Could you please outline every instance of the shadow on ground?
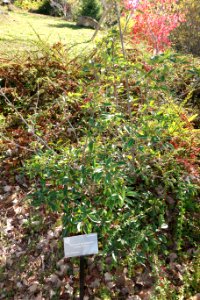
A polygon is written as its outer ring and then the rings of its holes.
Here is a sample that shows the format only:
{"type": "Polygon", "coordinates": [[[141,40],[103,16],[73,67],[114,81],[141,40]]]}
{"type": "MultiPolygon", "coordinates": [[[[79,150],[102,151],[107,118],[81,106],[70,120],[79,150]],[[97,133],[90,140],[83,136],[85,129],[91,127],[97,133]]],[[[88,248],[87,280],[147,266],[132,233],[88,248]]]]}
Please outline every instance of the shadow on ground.
{"type": "Polygon", "coordinates": [[[60,24],[51,24],[47,25],[50,27],[61,28],[67,28],[75,30],[85,29],[89,30],[87,29],[91,29],[92,28],[81,27],[83,26],[78,26],[74,24],[66,23],[62,23],[60,24]]]}

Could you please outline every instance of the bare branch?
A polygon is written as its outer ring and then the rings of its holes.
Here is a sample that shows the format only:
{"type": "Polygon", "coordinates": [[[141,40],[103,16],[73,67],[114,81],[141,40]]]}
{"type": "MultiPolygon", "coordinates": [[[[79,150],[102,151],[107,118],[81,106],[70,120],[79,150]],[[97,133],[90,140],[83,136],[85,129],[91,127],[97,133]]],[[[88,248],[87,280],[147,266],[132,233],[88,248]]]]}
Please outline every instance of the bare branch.
{"type": "Polygon", "coordinates": [[[99,22],[98,21],[98,25],[93,36],[92,36],[91,40],[92,42],[95,38],[100,29],[102,24],[103,24],[103,22],[110,11],[112,7],[112,3],[110,3],[106,8],[103,13],[99,22]]]}
{"type": "MultiPolygon", "coordinates": [[[[122,30],[121,22],[120,17],[120,13],[118,5],[116,0],[115,1],[115,8],[117,16],[119,30],[120,34],[120,38],[122,50],[123,55],[125,60],[126,60],[127,56],[126,57],[126,52],[124,42],[124,36],[122,30]]],[[[128,111],[130,119],[131,119],[131,114],[130,97],[130,92],[128,78],[127,72],[127,68],[125,65],[125,72],[126,72],[125,76],[125,80],[127,96],[127,101],[128,111]]]]}
{"type": "Polygon", "coordinates": [[[49,150],[53,151],[54,152],[55,152],[42,138],[35,133],[35,131],[32,121],[31,127],[29,124],[25,119],[22,114],[18,111],[14,105],[2,91],[0,88],[0,95],[2,95],[3,96],[5,101],[15,112],[20,118],[22,121],[27,127],[28,131],[32,133],[33,136],[49,150]]]}

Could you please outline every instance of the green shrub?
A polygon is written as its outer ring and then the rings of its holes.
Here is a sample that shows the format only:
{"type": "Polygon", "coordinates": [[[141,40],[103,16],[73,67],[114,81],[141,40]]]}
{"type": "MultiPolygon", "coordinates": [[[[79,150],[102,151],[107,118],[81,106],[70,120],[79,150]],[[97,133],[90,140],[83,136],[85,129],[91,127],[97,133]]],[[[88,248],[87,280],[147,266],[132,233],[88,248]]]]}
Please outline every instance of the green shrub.
{"type": "MultiPolygon", "coordinates": [[[[167,255],[169,250],[173,248],[178,251],[183,248],[185,243],[195,246],[197,241],[194,213],[198,206],[196,199],[198,188],[194,178],[198,177],[198,168],[196,164],[198,144],[189,124],[184,108],[178,106],[171,98],[177,71],[173,64],[185,64],[184,60],[170,53],[151,58],[146,57],[146,63],[141,56],[137,61],[129,59],[127,69],[124,68],[125,61],[121,55],[118,41],[108,36],[103,41],[106,45],[106,49],[102,46],[93,58],[82,66],[77,79],[79,83],[76,90],[59,100],[59,106],[64,113],[62,124],[62,128],[66,121],[66,112],[70,113],[66,129],[72,132],[73,139],[67,139],[61,147],[57,145],[58,154],[50,152],[42,152],[35,156],[26,166],[31,179],[35,178],[37,183],[32,198],[36,205],[43,203],[51,209],[60,213],[64,212],[63,223],[67,235],[83,233],[97,232],[104,254],[112,253],[114,259],[127,258],[133,263],[144,263],[148,260],[153,260],[153,255],[167,255]],[[125,74],[129,74],[132,116],[130,121],[127,111],[126,89],[124,82],[125,74]],[[73,107],[77,107],[75,114],[73,107]],[[116,94],[115,84],[118,88],[116,94]]],[[[59,120],[63,114],[59,109],[59,120]]]]}
{"type": "MultiPolygon", "coordinates": [[[[62,53],[62,45],[56,45],[48,52],[35,60],[30,58],[24,65],[0,68],[1,85],[8,98],[35,129],[36,136],[44,138],[44,144],[28,134],[28,145],[38,152],[27,164],[28,175],[36,180],[32,197],[35,204],[45,203],[47,208],[64,214],[63,222],[67,235],[96,231],[105,254],[112,252],[114,258],[128,257],[131,262],[145,262],[152,259],[154,254],[167,256],[169,249],[181,250],[185,244],[195,247],[197,243],[195,212],[198,208],[197,193],[199,143],[196,138],[196,132],[193,128],[191,122],[195,117],[189,116],[183,105],[177,104],[173,97],[177,100],[179,94],[185,93],[185,80],[188,92],[199,79],[190,59],[170,52],[153,57],[149,54],[138,50],[137,56],[131,52],[126,61],[122,55],[116,31],[103,39],[88,59],[82,59],[69,61],[62,53]],[[128,74],[130,97],[127,102],[127,88],[124,80],[128,74]],[[47,152],[43,149],[47,143],[54,149],[47,152]],[[127,112],[129,105],[131,112],[127,112]],[[38,111],[33,109],[37,105],[38,111]]],[[[11,114],[12,109],[6,103],[4,97],[0,97],[2,111],[6,116],[11,114]]],[[[25,131],[25,124],[20,130],[20,139],[25,131]]]]}
{"type": "Polygon", "coordinates": [[[18,7],[26,10],[37,10],[41,5],[43,1],[44,0],[34,0],[36,1],[32,0],[17,0],[13,3],[18,7]]]}
{"type": "MultiPolygon", "coordinates": [[[[29,148],[29,159],[23,172],[31,178],[32,188],[31,199],[35,205],[42,205],[47,211],[52,210],[63,216],[64,234],[69,235],[94,232],[98,232],[101,264],[106,265],[101,255],[112,255],[113,261],[108,267],[119,271],[128,265],[132,273],[139,267],[152,271],[158,278],[155,299],[168,299],[178,297],[179,291],[175,285],[169,292],[173,280],[168,269],[164,272],[164,282],[159,281],[162,265],[169,261],[172,250],[177,256],[177,262],[181,264],[183,256],[190,250],[198,247],[199,227],[197,215],[199,208],[199,142],[198,131],[193,128],[194,117],[184,106],[199,81],[198,59],[191,60],[191,56],[182,56],[170,51],[153,57],[144,50],[127,51],[127,60],[123,57],[116,30],[97,43],[96,48],[85,58],[70,59],[60,43],[40,52],[40,56],[29,57],[28,62],[0,67],[1,88],[19,113],[15,113],[2,96],[0,98],[3,116],[2,127],[4,133],[4,124],[9,125],[8,138],[15,133],[14,141],[25,149],[29,148]],[[25,124],[19,118],[20,112],[30,126],[28,132],[25,124]],[[125,80],[128,75],[128,94],[125,80]]],[[[185,297],[190,297],[197,289],[198,283],[197,274],[193,280],[187,281],[185,297]]],[[[193,267],[184,275],[189,278],[193,271],[197,273],[193,267]]],[[[20,151],[20,161],[26,156],[20,151]]],[[[105,289],[105,295],[110,292],[105,289]]],[[[121,298],[115,295],[114,299],[121,298]]]]}
{"type": "Polygon", "coordinates": [[[60,150],[60,154],[54,155],[50,152],[39,154],[32,159],[27,168],[31,178],[37,178],[37,186],[33,195],[34,203],[38,205],[45,204],[54,211],[64,212],[63,222],[67,235],[82,233],[97,232],[104,254],[113,253],[113,257],[129,257],[130,261],[145,263],[149,259],[153,259],[153,255],[161,253],[168,254],[168,250],[173,246],[178,250],[184,246],[183,239],[196,245],[195,224],[192,215],[197,207],[196,197],[198,189],[178,158],[182,150],[177,151],[172,144],[173,137],[179,134],[184,140],[188,134],[184,135],[184,131],[177,130],[182,122],[170,106],[166,105],[157,110],[152,107],[151,114],[148,108],[132,125],[127,121],[125,115],[109,111],[105,106],[101,107],[102,112],[98,117],[89,119],[89,129],[83,130],[84,135],[76,146],[72,145],[66,146],[64,150],[60,150]]]}
{"type": "Polygon", "coordinates": [[[56,16],[62,16],[63,14],[64,13],[57,8],[52,6],[50,0],[35,0],[37,1],[31,0],[24,0],[26,1],[17,0],[16,2],[15,0],[15,5],[19,7],[27,10],[31,12],[47,15],[56,16]]]}
{"type": "Polygon", "coordinates": [[[59,14],[56,10],[52,8],[50,1],[51,0],[43,0],[36,10],[33,11],[40,14],[49,15],[59,16],[59,14]]]}
{"type": "Polygon", "coordinates": [[[81,9],[79,15],[84,16],[92,17],[98,21],[100,18],[101,12],[101,8],[100,4],[98,0],[82,0],[82,4],[81,9]]]}

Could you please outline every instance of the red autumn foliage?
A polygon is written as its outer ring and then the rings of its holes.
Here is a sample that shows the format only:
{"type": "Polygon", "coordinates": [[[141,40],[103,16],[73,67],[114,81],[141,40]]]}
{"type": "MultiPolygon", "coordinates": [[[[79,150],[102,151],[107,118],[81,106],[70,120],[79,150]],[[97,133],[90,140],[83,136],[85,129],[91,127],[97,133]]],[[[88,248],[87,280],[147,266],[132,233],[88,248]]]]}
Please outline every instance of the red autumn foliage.
{"type": "Polygon", "coordinates": [[[176,6],[177,1],[175,0],[125,0],[125,5],[126,9],[133,11],[133,18],[134,24],[132,30],[132,38],[135,43],[140,43],[138,42],[144,41],[148,44],[149,48],[155,50],[156,54],[164,50],[171,45],[169,37],[171,32],[183,22],[185,21],[184,15],[179,12],[176,6]]]}

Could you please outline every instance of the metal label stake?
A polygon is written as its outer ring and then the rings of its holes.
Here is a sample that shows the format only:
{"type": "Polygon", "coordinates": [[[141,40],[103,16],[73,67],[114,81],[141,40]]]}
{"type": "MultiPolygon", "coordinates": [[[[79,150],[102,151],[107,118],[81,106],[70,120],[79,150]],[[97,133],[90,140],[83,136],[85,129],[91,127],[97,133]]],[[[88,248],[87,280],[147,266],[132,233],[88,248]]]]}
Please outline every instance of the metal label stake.
{"type": "Polygon", "coordinates": [[[84,279],[85,275],[84,273],[85,269],[84,271],[85,265],[85,260],[84,256],[81,256],[80,259],[80,300],[83,300],[84,298],[84,279]]]}
{"type": "Polygon", "coordinates": [[[97,235],[98,234],[95,233],[91,234],[81,235],[70,237],[64,238],[64,249],[65,257],[80,257],[80,300],[84,300],[84,276],[85,260],[84,256],[88,255],[97,254],[98,252],[98,244],[97,235]]]}

